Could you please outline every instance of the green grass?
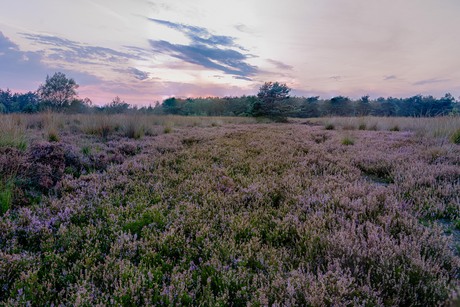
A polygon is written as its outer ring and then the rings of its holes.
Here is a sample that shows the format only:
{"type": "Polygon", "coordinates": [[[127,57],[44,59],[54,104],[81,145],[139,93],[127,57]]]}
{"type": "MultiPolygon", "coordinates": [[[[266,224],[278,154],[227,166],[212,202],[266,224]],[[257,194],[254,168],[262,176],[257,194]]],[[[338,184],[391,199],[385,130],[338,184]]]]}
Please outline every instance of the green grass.
{"type": "Polygon", "coordinates": [[[335,125],[331,123],[327,123],[325,126],[325,129],[328,130],[333,130],[335,129],[335,125]]]}
{"type": "Polygon", "coordinates": [[[164,127],[163,132],[166,134],[171,133],[173,130],[174,129],[170,126],[168,125],[164,127]]]}
{"type": "Polygon", "coordinates": [[[451,139],[452,143],[456,144],[460,144],[460,129],[457,130],[452,134],[451,139]]]}
{"type": "Polygon", "coordinates": [[[366,124],[365,123],[361,123],[360,125],[359,123],[358,130],[366,130],[366,124]]]}
{"type": "Polygon", "coordinates": [[[0,182],[0,216],[2,216],[10,209],[13,198],[14,182],[10,179],[5,182],[0,182]]]}
{"type": "Polygon", "coordinates": [[[341,142],[343,144],[341,145],[346,145],[346,146],[350,145],[354,145],[354,140],[350,137],[344,137],[341,142]]]}
{"type": "Polygon", "coordinates": [[[4,115],[0,115],[0,147],[11,147],[16,148],[23,151],[27,149],[28,144],[27,139],[25,133],[25,129],[22,122],[21,117],[4,115]]]}
{"type": "Polygon", "coordinates": [[[388,130],[395,132],[400,131],[400,129],[398,125],[395,125],[388,130]]]}
{"type": "Polygon", "coordinates": [[[56,132],[58,131],[53,130],[48,133],[48,141],[51,142],[59,142],[60,138],[58,133],[56,132]]]}

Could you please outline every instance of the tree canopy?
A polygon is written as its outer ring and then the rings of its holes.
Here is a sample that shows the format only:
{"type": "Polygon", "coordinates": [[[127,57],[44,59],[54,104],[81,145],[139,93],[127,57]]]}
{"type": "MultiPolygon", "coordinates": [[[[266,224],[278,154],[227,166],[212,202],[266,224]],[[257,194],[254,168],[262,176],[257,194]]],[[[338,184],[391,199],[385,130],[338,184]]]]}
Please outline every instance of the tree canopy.
{"type": "Polygon", "coordinates": [[[255,102],[251,111],[251,115],[256,116],[265,116],[276,119],[284,119],[286,116],[286,107],[279,103],[289,98],[289,93],[291,90],[285,83],[271,82],[265,82],[260,88],[257,96],[259,100],[255,102]]]}
{"type": "Polygon", "coordinates": [[[52,77],[47,76],[45,83],[39,86],[38,90],[38,94],[40,98],[43,102],[48,104],[52,108],[58,108],[68,106],[73,100],[77,98],[77,94],[76,89],[80,86],[71,78],[67,78],[65,74],[60,72],[56,72],[52,77]]]}
{"type": "Polygon", "coordinates": [[[139,107],[131,105],[117,96],[106,104],[102,106],[93,105],[89,98],[82,99],[78,98],[76,90],[79,86],[72,78],[68,78],[64,73],[59,72],[47,77],[45,83],[41,85],[36,92],[14,93],[8,89],[4,90],[0,89],[0,113],[32,113],[50,109],[61,112],[72,113],[125,113],[166,114],[202,116],[262,116],[277,120],[284,120],[288,117],[297,117],[302,118],[328,116],[419,116],[427,117],[460,114],[458,100],[448,93],[439,98],[428,96],[417,95],[405,98],[397,98],[393,97],[372,99],[367,95],[355,100],[345,96],[337,96],[325,99],[318,96],[304,97],[289,96],[291,90],[286,84],[277,82],[266,82],[259,89],[257,95],[234,97],[209,97],[183,98],[173,97],[165,99],[162,103],[156,102],[155,107],[139,107]]]}
{"type": "Polygon", "coordinates": [[[257,93],[258,98],[262,100],[266,103],[270,103],[288,98],[289,98],[289,93],[291,90],[285,83],[271,82],[265,82],[260,88],[258,94],[257,93]]]}

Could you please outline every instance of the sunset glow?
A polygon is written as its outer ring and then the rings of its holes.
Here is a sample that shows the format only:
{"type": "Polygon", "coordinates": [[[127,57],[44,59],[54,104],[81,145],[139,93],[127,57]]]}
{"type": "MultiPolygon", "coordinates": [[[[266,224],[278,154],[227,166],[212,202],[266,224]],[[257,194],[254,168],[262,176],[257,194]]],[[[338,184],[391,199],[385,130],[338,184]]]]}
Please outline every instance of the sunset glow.
{"type": "Polygon", "coordinates": [[[259,86],[266,81],[277,81],[289,84],[294,95],[330,97],[338,94],[355,98],[368,93],[371,97],[390,96],[405,97],[418,94],[440,96],[448,92],[457,98],[460,94],[460,21],[458,17],[460,2],[453,0],[357,1],[323,0],[249,1],[237,0],[229,2],[208,0],[184,1],[160,1],[152,0],[120,1],[99,0],[67,1],[46,0],[34,1],[18,0],[14,1],[0,0],[3,9],[0,13],[0,88],[16,91],[33,91],[50,75],[59,70],[80,83],[79,96],[91,98],[95,104],[105,104],[117,96],[134,105],[148,105],[168,97],[227,96],[251,95],[256,93],[259,86]]]}

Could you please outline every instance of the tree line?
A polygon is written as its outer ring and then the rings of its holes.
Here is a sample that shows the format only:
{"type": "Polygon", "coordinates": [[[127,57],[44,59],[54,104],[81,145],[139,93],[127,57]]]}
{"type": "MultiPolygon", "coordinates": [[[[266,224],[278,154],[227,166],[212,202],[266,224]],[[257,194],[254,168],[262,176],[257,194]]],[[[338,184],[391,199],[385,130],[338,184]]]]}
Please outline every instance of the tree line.
{"type": "Polygon", "coordinates": [[[152,106],[139,108],[128,103],[117,96],[110,102],[103,106],[94,106],[89,98],[80,99],[77,94],[78,85],[72,78],[68,78],[62,73],[56,73],[52,76],[47,76],[46,81],[35,92],[19,93],[13,93],[9,90],[0,90],[0,113],[34,113],[46,110],[71,113],[97,113],[101,112],[111,114],[122,113],[168,114],[190,116],[262,116],[282,120],[288,117],[298,117],[303,118],[327,116],[404,116],[427,117],[458,114],[459,110],[458,102],[449,92],[440,98],[418,95],[406,98],[382,97],[373,100],[367,95],[355,100],[342,96],[338,96],[327,99],[323,99],[318,96],[304,97],[293,97],[289,95],[291,89],[285,84],[276,82],[267,82],[262,85],[256,95],[232,97],[179,98],[173,97],[166,99],[161,103],[157,102],[152,106]]]}

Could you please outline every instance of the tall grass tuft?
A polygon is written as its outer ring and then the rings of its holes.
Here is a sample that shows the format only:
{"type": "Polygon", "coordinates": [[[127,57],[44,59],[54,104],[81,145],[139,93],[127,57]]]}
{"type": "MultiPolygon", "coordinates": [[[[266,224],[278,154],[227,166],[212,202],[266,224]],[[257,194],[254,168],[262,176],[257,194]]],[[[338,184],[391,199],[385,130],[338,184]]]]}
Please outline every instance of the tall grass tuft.
{"type": "Polygon", "coordinates": [[[126,137],[134,139],[139,139],[145,135],[145,130],[144,125],[140,119],[141,118],[135,117],[130,117],[126,118],[126,121],[123,126],[124,133],[126,137]]]}
{"type": "Polygon", "coordinates": [[[22,124],[22,121],[18,120],[12,116],[4,115],[0,115],[0,147],[13,147],[23,151],[27,148],[28,142],[25,133],[25,129],[22,124]]]}
{"type": "Polygon", "coordinates": [[[450,140],[451,138],[452,143],[456,144],[460,144],[460,129],[458,129],[452,134],[450,140]]]}
{"type": "Polygon", "coordinates": [[[342,129],[352,125],[364,128],[371,131],[377,130],[390,131],[409,131],[421,136],[432,137],[439,139],[449,139],[456,131],[460,129],[460,116],[450,116],[423,118],[425,117],[379,117],[367,116],[365,117],[343,117],[321,118],[316,118],[308,119],[313,123],[317,123],[327,126],[331,125],[342,129]]]}
{"type": "Polygon", "coordinates": [[[14,185],[13,180],[10,179],[5,182],[0,181],[0,216],[2,216],[8,211],[11,206],[12,201],[13,197],[13,193],[14,185]]]}
{"type": "Polygon", "coordinates": [[[348,146],[350,145],[354,145],[354,139],[348,136],[347,136],[343,138],[341,142],[343,146],[344,145],[348,146]]]}
{"type": "Polygon", "coordinates": [[[85,133],[99,136],[104,139],[106,139],[113,133],[118,130],[120,125],[115,119],[115,117],[106,115],[93,115],[88,117],[85,117],[85,121],[82,125],[82,129],[85,133]]]}

